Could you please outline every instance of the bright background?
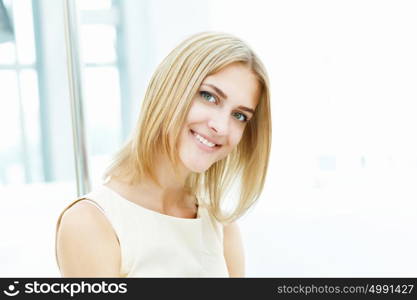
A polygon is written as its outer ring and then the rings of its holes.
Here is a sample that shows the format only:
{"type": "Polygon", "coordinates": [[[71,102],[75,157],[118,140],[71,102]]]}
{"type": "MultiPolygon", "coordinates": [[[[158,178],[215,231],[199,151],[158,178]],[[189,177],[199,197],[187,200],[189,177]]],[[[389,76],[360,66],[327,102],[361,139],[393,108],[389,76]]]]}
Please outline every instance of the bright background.
{"type": "MultiPolygon", "coordinates": [[[[126,138],[135,123],[143,94],[153,70],[176,44],[191,34],[206,30],[217,30],[232,33],[247,41],[263,60],[269,72],[272,90],[273,142],[270,168],[262,197],[249,213],[239,221],[245,244],[248,277],[365,276],[417,276],[417,183],[417,141],[416,137],[417,79],[417,2],[401,0],[300,1],[186,0],[84,0],[78,1],[83,69],[84,104],[90,174],[93,184],[98,184],[105,164],[126,138]]],[[[13,18],[16,42],[0,43],[0,277],[59,277],[54,258],[55,220],[64,206],[76,197],[75,173],[63,22],[63,2],[55,0],[4,0],[13,18]]]]}

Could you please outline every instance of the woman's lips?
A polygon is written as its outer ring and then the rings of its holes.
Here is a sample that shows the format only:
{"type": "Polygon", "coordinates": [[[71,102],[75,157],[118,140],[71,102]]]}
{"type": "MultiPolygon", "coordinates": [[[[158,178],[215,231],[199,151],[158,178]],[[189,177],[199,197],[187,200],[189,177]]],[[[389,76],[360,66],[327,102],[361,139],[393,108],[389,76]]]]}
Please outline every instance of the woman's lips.
{"type": "MultiPolygon", "coordinates": [[[[195,142],[196,144],[200,149],[210,153],[215,151],[219,149],[221,146],[222,145],[215,144],[215,146],[211,147],[204,144],[200,141],[198,139],[194,134],[198,134],[198,133],[190,129],[190,134],[192,138],[195,142]]],[[[199,134],[201,137],[203,137],[203,136],[199,134]]]]}

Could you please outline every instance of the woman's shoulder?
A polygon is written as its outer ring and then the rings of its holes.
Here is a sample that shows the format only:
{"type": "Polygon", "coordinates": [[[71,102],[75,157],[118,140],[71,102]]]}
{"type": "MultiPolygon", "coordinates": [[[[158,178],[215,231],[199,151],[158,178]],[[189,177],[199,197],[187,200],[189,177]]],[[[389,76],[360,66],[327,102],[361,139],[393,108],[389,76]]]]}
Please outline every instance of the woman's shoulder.
{"type": "Polygon", "coordinates": [[[80,228],[91,229],[91,230],[104,228],[108,225],[110,225],[101,211],[96,204],[92,203],[92,201],[88,199],[81,199],[77,200],[63,211],[60,217],[60,222],[61,227],[64,226],[71,228],[80,228]]]}
{"type": "Polygon", "coordinates": [[[63,211],[58,221],[57,228],[60,234],[69,239],[79,239],[83,238],[83,235],[93,236],[105,238],[114,235],[113,227],[97,204],[88,199],[79,199],[63,211]]]}
{"type": "Polygon", "coordinates": [[[120,258],[120,247],[116,236],[111,225],[99,208],[88,200],[81,200],[76,202],[64,211],[58,220],[56,236],[56,242],[57,260],[63,276],[97,276],[97,274],[109,274],[118,269],[120,258]],[[104,268],[100,265],[108,265],[104,268]]]}

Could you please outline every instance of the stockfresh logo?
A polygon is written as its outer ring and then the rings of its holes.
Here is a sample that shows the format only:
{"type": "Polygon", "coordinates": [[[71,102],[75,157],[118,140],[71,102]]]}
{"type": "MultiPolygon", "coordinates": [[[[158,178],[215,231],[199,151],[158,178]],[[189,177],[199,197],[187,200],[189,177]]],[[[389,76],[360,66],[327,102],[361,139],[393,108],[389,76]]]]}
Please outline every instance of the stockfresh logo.
{"type": "Polygon", "coordinates": [[[10,284],[7,289],[3,291],[5,295],[13,297],[14,296],[18,295],[20,292],[20,291],[16,289],[16,285],[20,284],[19,283],[19,281],[14,281],[13,284],[10,284]]]}

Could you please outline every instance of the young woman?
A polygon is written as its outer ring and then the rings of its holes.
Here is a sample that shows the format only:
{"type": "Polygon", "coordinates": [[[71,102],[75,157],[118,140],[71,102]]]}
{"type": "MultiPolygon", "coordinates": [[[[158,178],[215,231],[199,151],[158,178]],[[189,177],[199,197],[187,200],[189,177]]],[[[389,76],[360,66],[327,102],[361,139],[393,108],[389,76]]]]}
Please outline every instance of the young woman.
{"type": "Polygon", "coordinates": [[[72,202],[59,216],[56,235],[56,252],[58,265],[63,276],[70,277],[243,277],[245,273],[243,245],[236,220],[257,200],[262,190],[267,170],[271,140],[271,125],[268,78],[261,61],[245,43],[236,37],[222,33],[205,32],[190,37],[174,49],[158,67],[149,84],[142,106],[137,126],[126,143],[115,156],[103,177],[103,184],[94,188],[92,192],[72,202]],[[233,200],[226,193],[233,186],[238,186],[236,205],[227,214],[223,205],[233,200]]]}

